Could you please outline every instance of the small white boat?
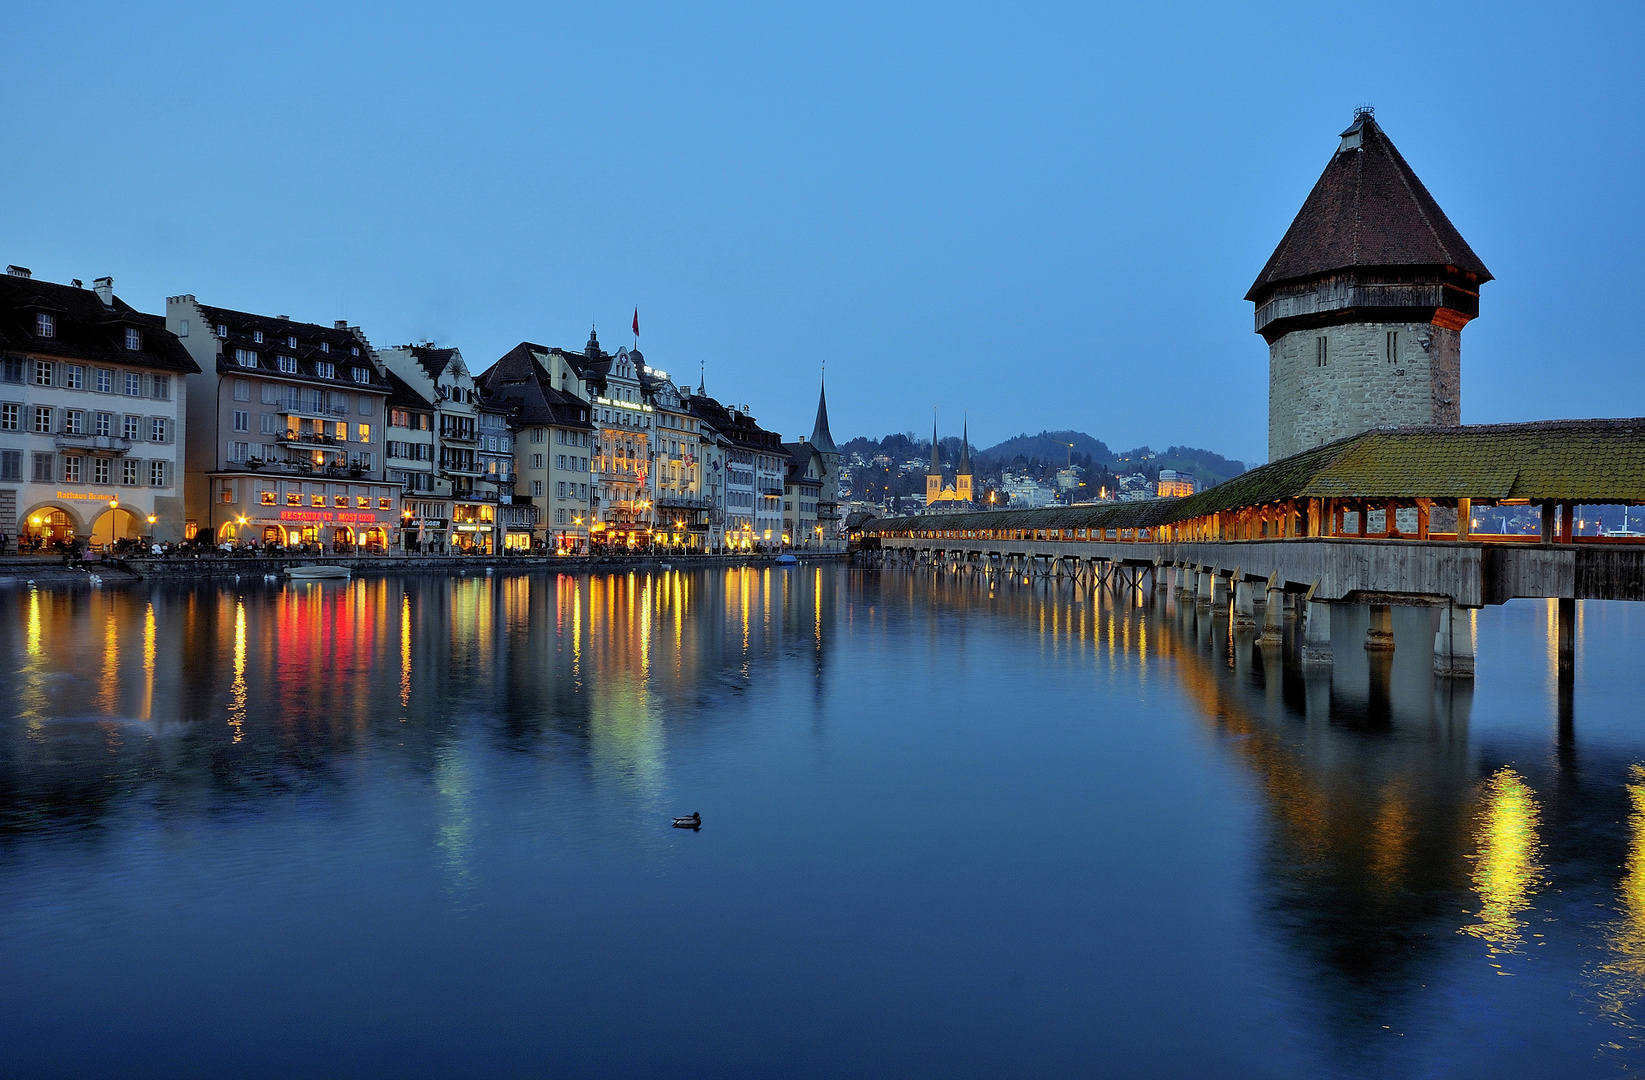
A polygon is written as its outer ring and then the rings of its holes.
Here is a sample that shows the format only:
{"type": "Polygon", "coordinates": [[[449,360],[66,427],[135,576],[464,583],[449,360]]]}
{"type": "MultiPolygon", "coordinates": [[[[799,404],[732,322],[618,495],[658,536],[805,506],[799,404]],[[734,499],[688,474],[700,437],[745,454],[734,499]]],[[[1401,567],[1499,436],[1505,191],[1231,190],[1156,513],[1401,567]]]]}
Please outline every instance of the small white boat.
{"type": "Polygon", "coordinates": [[[346,579],[350,577],[350,570],[343,566],[311,564],[289,568],[285,573],[292,579],[306,580],[329,579],[346,579]]]}

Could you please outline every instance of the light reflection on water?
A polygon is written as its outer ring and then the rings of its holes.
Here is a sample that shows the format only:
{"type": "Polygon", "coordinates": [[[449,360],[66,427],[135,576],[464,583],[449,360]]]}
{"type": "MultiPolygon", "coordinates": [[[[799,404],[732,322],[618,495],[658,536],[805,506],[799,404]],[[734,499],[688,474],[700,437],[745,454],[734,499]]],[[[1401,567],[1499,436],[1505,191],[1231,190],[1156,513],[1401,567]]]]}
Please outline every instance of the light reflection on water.
{"type": "Polygon", "coordinates": [[[1488,609],[1471,621],[1481,665],[1477,685],[1434,680],[1425,649],[1429,613],[1397,610],[1395,654],[1365,654],[1363,613],[1338,619],[1335,672],[1301,669],[1291,628],[1281,648],[1146,591],[959,575],[742,568],[713,571],[0,592],[0,619],[22,631],[0,639],[0,759],[0,968],[9,972],[0,1054],[28,1063],[116,1073],[132,1037],[187,1047],[206,1073],[231,1058],[216,1034],[248,1021],[163,1005],[230,990],[267,1047],[242,1072],[322,1075],[326,1040],[371,1049],[348,1070],[361,1075],[414,1071],[433,1040],[499,1072],[773,1072],[1048,1076],[1093,1060],[1130,1075],[1600,1074],[1644,1064],[1637,1013],[1645,981],[1645,743],[1627,708],[1645,617],[1622,605],[1582,606],[1577,690],[1559,691],[1551,604],[1488,609]],[[702,1005],[689,1032],[668,1021],[666,1003],[683,996],[702,1005]],[[667,818],[702,809],[703,834],[675,834],[667,818]],[[99,1039],[116,1015],[149,1034],[99,1039]]]}

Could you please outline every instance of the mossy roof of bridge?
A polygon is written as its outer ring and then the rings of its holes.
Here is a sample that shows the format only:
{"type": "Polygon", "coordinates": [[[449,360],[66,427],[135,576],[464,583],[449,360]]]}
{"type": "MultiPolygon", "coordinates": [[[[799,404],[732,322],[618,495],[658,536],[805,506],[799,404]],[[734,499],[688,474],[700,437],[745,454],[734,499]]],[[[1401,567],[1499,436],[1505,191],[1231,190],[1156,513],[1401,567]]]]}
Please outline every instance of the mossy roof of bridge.
{"type": "Polygon", "coordinates": [[[1146,528],[1232,510],[1308,498],[1384,500],[1520,499],[1594,504],[1645,503],[1645,418],[1556,421],[1458,427],[1418,427],[1369,431],[1252,469],[1227,482],[1184,499],[906,517],[869,523],[867,531],[1074,528],[1146,528]]]}

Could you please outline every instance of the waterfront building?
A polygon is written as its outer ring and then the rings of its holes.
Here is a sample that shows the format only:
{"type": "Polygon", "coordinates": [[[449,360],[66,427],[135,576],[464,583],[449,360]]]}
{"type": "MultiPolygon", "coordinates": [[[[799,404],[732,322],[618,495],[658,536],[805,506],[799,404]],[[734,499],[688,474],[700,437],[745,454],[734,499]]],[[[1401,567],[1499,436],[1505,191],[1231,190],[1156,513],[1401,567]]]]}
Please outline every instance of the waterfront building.
{"type": "Polygon", "coordinates": [[[100,545],[148,537],[158,541],[182,540],[185,526],[181,466],[186,432],[186,379],[199,371],[198,365],[159,316],[138,312],[114,295],[111,277],[98,278],[91,289],[36,280],[26,268],[11,266],[0,280],[0,532],[6,535],[2,550],[16,550],[19,537],[31,544],[75,540],[100,545]]]}
{"type": "Polygon", "coordinates": [[[819,507],[822,500],[828,466],[821,451],[808,440],[782,444],[789,456],[783,498],[783,545],[806,549],[820,549],[830,545],[831,537],[825,537],[825,527],[819,519],[819,507]]]}
{"type": "Polygon", "coordinates": [[[962,426],[962,448],[954,483],[944,487],[939,455],[939,447],[936,425],[934,420],[932,456],[929,469],[926,476],[926,507],[928,512],[959,512],[974,509],[974,476],[969,452],[968,425],[962,426]]]}
{"type": "Polygon", "coordinates": [[[166,328],[176,335],[201,370],[188,376],[184,534],[228,542],[311,543],[380,549],[399,543],[400,485],[388,481],[384,458],[385,404],[391,388],[363,332],[340,320],[330,327],[204,305],[188,294],[167,298],[166,328]]]}
{"type": "Polygon", "coordinates": [[[514,443],[516,487],[514,504],[536,507],[535,541],[559,551],[586,551],[590,520],[590,457],[595,438],[590,405],[575,395],[555,389],[549,367],[551,349],[523,341],[478,378],[487,402],[508,409],[514,443]]]}
{"type": "Polygon", "coordinates": [[[1375,428],[1411,425],[1453,426],[1460,423],[1460,332],[1479,312],[1479,288],[1493,277],[1445,215],[1366,108],[1358,111],[1323,173],[1245,298],[1255,304],[1255,329],[1268,342],[1270,363],[1269,460],[1274,461],[1313,447],[1375,428]]]}
{"type": "Polygon", "coordinates": [[[693,394],[687,403],[692,415],[702,421],[723,439],[725,505],[724,546],[747,549],[757,545],[780,544],[782,531],[782,501],[789,460],[778,434],[761,428],[744,404],[729,408],[705,393],[693,394]]]}
{"type": "Polygon", "coordinates": [[[646,401],[653,406],[652,470],[657,542],[704,552],[711,547],[715,512],[714,502],[704,487],[699,419],[686,406],[691,391],[677,387],[664,370],[642,367],[642,385],[646,401]]]}
{"type": "Polygon", "coordinates": [[[433,544],[490,555],[502,549],[514,534],[514,546],[530,546],[530,520],[520,527],[518,511],[503,509],[512,506],[513,480],[513,437],[508,433],[507,409],[488,406],[458,349],[408,345],[379,351],[381,362],[433,405],[437,469],[434,474],[433,501],[449,501],[450,516],[444,529],[424,527],[433,544]]]}
{"type": "Polygon", "coordinates": [[[385,446],[385,461],[388,479],[402,488],[402,544],[408,551],[432,551],[444,543],[450,516],[449,493],[442,495],[438,489],[436,473],[437,448],[433,404],[415,390],[392,370],[385,371],[391,389],[387,402],[387,428],[385,446]]]}

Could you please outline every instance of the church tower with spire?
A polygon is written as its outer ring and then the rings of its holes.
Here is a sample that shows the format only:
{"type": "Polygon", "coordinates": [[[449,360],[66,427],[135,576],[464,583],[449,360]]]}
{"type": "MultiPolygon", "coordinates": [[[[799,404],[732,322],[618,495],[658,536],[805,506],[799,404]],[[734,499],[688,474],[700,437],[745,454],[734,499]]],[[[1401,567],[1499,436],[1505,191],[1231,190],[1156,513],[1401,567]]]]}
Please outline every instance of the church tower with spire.
{"type": "Polygon", "coordinates": [[[962,423],[962,449],[956,476],[955,493],[957,500],[968,503],[973,501],[973,472],[969,453],[968,430],[968,420],[962,423]]]}
{"type": "Polygon", "coordinates": [[[836,534],[840,516],[838,510],[842,455],[831,436],[826,405],[826,386],[824,381],[819,388],[819,401],[810,442],[822,466],[822,482],[817,508],[817,520],[829,536],[836,534]]]}
{"type": "Polygon", "coordinates": [[[931,464],[926,477],[926,505],[930,507],[941,500],[943,492],[936,421],[934,417],[933,424],[932,455],[931,464]]]}
{"type": "Polygon", "coordinates": [[[1270,462],[1375,427],[1460,424],[1460,332],[1479,312],[1480,287],[1493,276],[1454,227],[1375,120],[1371,108],[1358,109],[1328,165],[1245,298],[1255,304],[1255,330],[1268,342],[1270,358],[1269,458],[1270,462]]]}

